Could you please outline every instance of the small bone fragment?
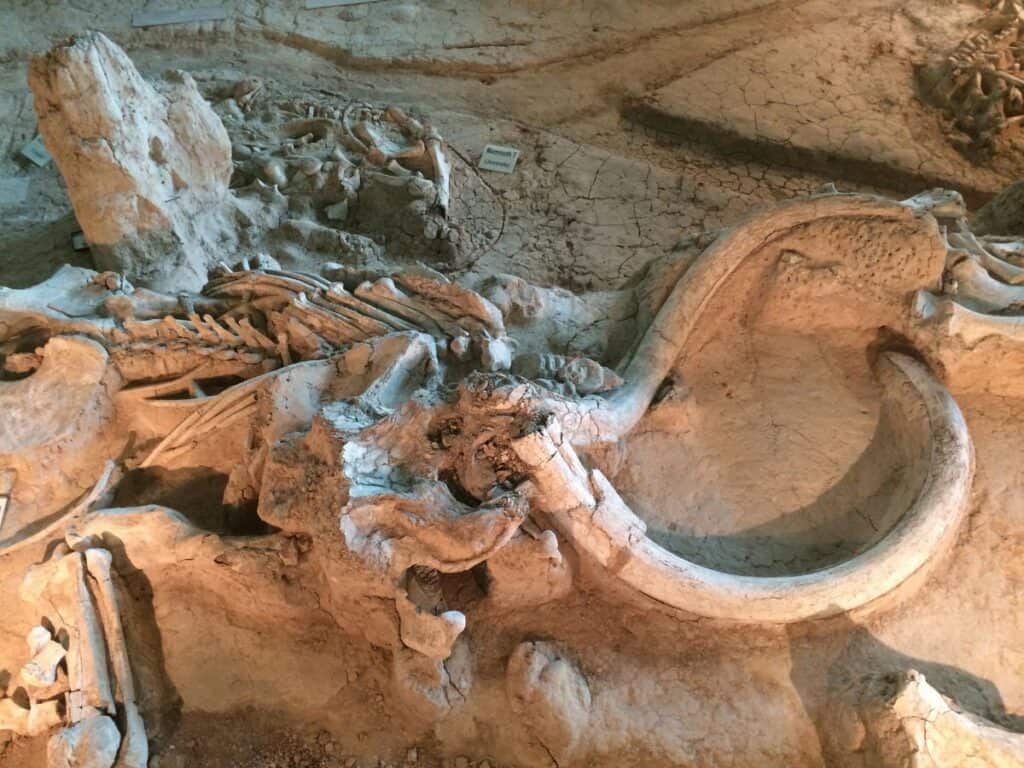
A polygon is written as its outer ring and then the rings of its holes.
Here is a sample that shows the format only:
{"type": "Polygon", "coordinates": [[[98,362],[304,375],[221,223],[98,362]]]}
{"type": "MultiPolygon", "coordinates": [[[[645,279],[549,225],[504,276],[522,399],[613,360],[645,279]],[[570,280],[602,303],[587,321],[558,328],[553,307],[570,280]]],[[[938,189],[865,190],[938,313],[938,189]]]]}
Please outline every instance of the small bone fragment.
{"type": "Polygon", "coordinates": [[[430,126],[425,141],[427,153],[432,163],[434,180],[437,186],[437,205],[446,216],[450,205],[451,187],[451,166],[444,152],[441,136],[430,126]]]}
{"type": "MultiPolygon", "coordinates": [[[[0,530],[2,528],[6,511],[9,504],[16,478],[16,471],[9,469],[0,470],[0,530]]],[[[7,359],[10,359],[10,354],[7,359]]]]}
{"type": "Polygon", "coordinates": [[[901,202],[901,204],[913,210],[919,214],[929,214],[937,218],[961,218],[967,215],[966,205],[961,194],[957,191],[939,188],[935,188],[918,194],[901,202]]]}
{"type": "Polygon", "coordinates": [[[26,642],[29,648],[30,656],[34,657],[40,653],[53,638],[51,632],[41,625],[36,625],[26,634],[26,642]]]}
{"type": "Polygon", "coordinates": [[[434,660],[445,660],[451,655],[453,645],[466,626],[466,616],[458,611],[446,611],[438,615],[420,609],[405,594],[399,594],[395,601],[400,620],[401,641],[408,647],[434,660]]]}
{"type": "Polygon", "coordinates": [[[21,669],[21,678],[28,685],[41,688],[53,685],[57,679],[57,668],[67,653],[64,647],[50,639],[50,634],[44,627],[36,626],[29,632],[28,641],[32,656],[31,660],[21,669]],[[40,644],[43,632],[48,639],[40,644]]]}
{"type": "Polygon", "coordinates": [[[30,702],[30,709],[25,709],[19,706],[12,698],[0,699],[0,731],[10,731],[23,736],[36,736],[43,733],[60,724],[61,720],[58,701],[30,702]]]}
{"type": "Polygon", "coordinates": [[[86,564],[89,575],[96,581],[99,606],[103,621],[112,666],[117,686],[119,702],[123,710],[125,723],[123,742],[116,761],[117,768],[146,768],[149,756],[145,728],[136,700],[133,677],[127,650],[116,590],[112,576],[112,557],[108,550],[90,547],[85,553],[86,564]]]}

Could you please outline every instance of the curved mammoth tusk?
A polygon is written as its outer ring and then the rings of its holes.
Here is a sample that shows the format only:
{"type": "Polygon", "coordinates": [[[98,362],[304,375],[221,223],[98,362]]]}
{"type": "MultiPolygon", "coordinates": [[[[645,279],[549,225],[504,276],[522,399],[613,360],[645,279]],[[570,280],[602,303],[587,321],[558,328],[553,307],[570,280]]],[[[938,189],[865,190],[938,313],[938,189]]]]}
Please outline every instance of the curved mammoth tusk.
{"type": "Polygon", "coordinates": [[[871,196],[839,194],[800,200],[754,215],[724,233],[708,247],[678,281],[620,374],[627,383],[607,398],[592,396],[574,403],[553,403],[549,406],[562,423],[565,435],[574,446],[614,440],[628,432],[640,420],[689,339],[709,302],[728,279],[742,264],[780,239],[807,225],[829,219],[854,219],[864,221],[909,221],[924,214],[911,206],[871,196]]]}
{"type": "Polygon", "coordinates": [[[810,573],[778,577],[759,577],[730,574],[698,565],[667,551],[646,536],[644,523],[630,510],[599,471],[587,473],[567,440],[562,440],[557,420],[513,443],[514,450],[530,471],[529,490],[534,508],[547,514],[555,526],[577,547],[635,589],[667,605],[699,615],[741,622],[789,623],[828,616],[860,608],[889,593],[931,563],[952,544],[968,506],[974,468],[973,449],[964,419],[952,397],[922,364],[904,355],[886,352],[877,363],[897,435],[924,455],[923,480],[917,497],[896,525],[875,545],[845,562],[810,573]]]}

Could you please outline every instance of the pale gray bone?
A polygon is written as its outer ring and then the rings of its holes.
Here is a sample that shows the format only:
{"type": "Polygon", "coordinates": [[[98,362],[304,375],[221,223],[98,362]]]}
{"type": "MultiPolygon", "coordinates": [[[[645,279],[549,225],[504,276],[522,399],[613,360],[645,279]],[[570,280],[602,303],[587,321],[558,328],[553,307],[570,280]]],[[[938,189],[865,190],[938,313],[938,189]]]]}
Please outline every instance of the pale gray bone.
{"type": "Polygon", "coordinates": [[[106,549],[88,548],[84,552],[88,573],[96,582],[100,612],[102,616],[109,653],[125,724],[123,738],[114,768],[146,768],[148,761],[148,743],[145,728],[137,702],[134,681],[126,643],[116,587],[112,575],[112,556],[106,549]]]}

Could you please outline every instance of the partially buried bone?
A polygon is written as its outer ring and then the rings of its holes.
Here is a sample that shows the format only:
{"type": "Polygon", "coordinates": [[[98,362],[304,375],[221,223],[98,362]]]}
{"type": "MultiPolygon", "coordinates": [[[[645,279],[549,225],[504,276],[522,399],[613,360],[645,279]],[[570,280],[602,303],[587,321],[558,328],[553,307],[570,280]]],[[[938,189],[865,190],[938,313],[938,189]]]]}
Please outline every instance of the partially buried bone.
{"type": "Polygon", "coordinates": [[[59,731],[50,738],[47,748],[47,760],[48,768],[110,768],[114,767],[120,741],[120,734],[114,721],[109,717],[102,715],[94,715],[59,731]]]}
{"type": "Polygon", "coordinates": [[[878,682],[879,689],[859,705],[856,713],[862,723],[866,739],[859,749],[880,768],[902,768],[911,764],[917,768],[951,768],[962,766],[981,768],[1016,768],[1024,764],[1024,734],[1012,732],[978,716],[963,711],[932,687],[921,673],[911,670],[878,682]]]}
{"type": "Polygon", "coordinates": [[[1024,316],[991,315],[974,311],[956,302],[951,296],[935,296],[927,292],[918,292],[914,310],[915,316],[925,321],[932,327],[939,329],[943,336],[959,338],[966,345],[971,346],[985,339],[994,337],[1016,342],[1024,341],[1024,316]]]}
{"type": "Polygon", "coordinates": [[[588,358],[535,353],[526,353],[515,358],[512,363],[512,373],[543,382],[549,380],[566,385],[566,394],[575,395],[586,395],[595,394],[615,389],[623,384],[623,380],[613,371],[588,358]]]}
{"type": "Polygon", "coordinates": [[[965,254],[977,262],[996,278],[1005,283],[1013,285],[1024,283],[1024,269],[1001,258],[987,248],[983,242],[973,235],[970,231],[966,230],[949,234],[947,239],[951,247],[950,256],[957,261],[956,255],[965,254]]]}
{"type": "Polygon", "coordinates": [[[46,732],[62,722],[58,700],[39,702],[31,700],[29,709],[23,708],[12,699],[3,697],[0,701],[0,732],[9,731],[24,736],[36,736],[46,732]]]}
{"type": "Polygon", "coordinates": [[[115,765],[119,768],[146,768],[148,760],[148,744],[144,724],[137,704],[132,671],[130,665],[116,589],[112,577],[112,556],[108,550],[97,548],[90,548],[85,551],[86,568],[97,586],[98,600],[113,671],[117,686],[118,700],[123,712],[124,722],[124,736],[115,765]]]}
{"type": "Polygon", "coordinates": [[[947,283],[947,292],[956,296],[958,302],[974,310],[981,312],[999,312],[1024,308],[1024,286],[1011,286],[994,279],[983,266],[973,259],[965,258],[948,269],[950,279],[947,283]]]}
{"type": "Polygon", "coordinates": [[[30,630],[27,640],[32,654],[30,661],[21,669],[21,678],[28,685],[43,688],[53,685],[57,679],[58,666],[67,653],[63,646],[53,640],[50,632],[42,626],[37,626],[30,630]]]}
{"type": "Polygon", "coordinates": [[[556,766],[567,762],[573,757],[590,719],[591,695],[587,681],[575,664],[554,643],[543,641],[522,642],[511,655],[506,672],[506,690],[513,712],[531,734],[536,756],[526,755],[529,765],[547,766],[553,762],[556,766]]]}
{"type": "Polygon", "coordinates": [[[45,600],[54,607],[53,615],[62,617],[69,637],[67,660],[69,688],[68,697],[68,718],[72,724],[98,713],[114,714],[115,708],[109,677],[107,657],[102,628],[86,580],[82,553],[72,552],[30,568],[21,585],[21,598],[36,605],[45,600]]]}

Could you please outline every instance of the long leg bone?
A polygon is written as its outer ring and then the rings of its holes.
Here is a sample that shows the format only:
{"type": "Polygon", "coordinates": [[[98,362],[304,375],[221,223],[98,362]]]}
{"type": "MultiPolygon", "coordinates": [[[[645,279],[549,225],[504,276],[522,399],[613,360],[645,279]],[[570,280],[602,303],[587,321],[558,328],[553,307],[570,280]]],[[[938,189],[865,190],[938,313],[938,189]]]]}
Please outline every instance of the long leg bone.
{"type": "Polygon", "coordinates": [[[67,657],[69,685],[68,704],[68,715],[70,722],[75,723],[97,713],[114,714],[115,708],[109,677],[107,657],[102,628],[85,577],[83,557],[80,553],[73,552],[30,568],[21,586],[21,597],[28,602],[37,603],[46,596],[54,607],[69,635],[69,645],[67,657]]]}
{"type": "Polygon", "coordinates": [[[146,768],[148,760],[148,744],[143,721],[137,705],[133,677],[128,655],[116,590],[112,577],[112,557],[108,550],[96,548],[90,548],[85,551],[86,566],[89,574],[96,582],[100,612],[102,616],[113,670],[125,721],[124,736],[114,768],[146,768]]]}

